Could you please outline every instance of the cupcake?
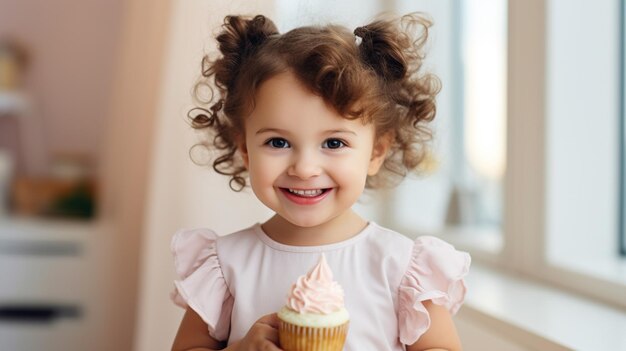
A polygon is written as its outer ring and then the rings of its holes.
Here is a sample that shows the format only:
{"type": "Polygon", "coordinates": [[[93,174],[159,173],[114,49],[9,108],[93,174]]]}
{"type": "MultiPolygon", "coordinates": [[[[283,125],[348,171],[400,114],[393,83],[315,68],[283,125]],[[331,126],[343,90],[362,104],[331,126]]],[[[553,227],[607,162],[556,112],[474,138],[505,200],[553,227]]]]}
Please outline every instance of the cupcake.
{"type": "Polygon", "coordinates": [[[279,340],[281,348],[286,351],[341,351],[345,342],[349,321],[349,315],[344,306],[344,292],[340,285],[334,281],[332,272],[326,261],[324,254],[322,254],[316,266],[304,276],[300,276],[292,287],[288,295],[286,305],[278,312],[279,322],[279,340]]]}

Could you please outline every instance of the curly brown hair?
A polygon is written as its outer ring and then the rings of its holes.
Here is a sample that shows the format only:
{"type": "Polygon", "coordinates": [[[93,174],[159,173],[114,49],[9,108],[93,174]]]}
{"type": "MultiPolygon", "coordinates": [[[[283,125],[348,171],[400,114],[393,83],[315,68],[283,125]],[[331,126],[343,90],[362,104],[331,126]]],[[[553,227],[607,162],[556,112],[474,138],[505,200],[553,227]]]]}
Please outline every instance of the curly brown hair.
{"type": "Polygon", "coordinates": [[[365,123],[374,123],[377,140],[385,136],[390,142],[390,148],[380,172],[366,180],[366,189],[399,183],[409,172],[419,172],[419,166],[427,155],[427,142],[432,139],[432,131],[425,125],[434,119],[436,112],[435,97],[440,89],[440,80],[432,74],[419,72],[424,58],[423,49],[431,22],[422,14],[414,13],[397,18],[376,20],[351,32],[343,26],[333,25],[300,27],[280,35],[275,24],[265,16],[259,15],[253,17],[227,16],[217,39],[220,54],[214,61],[205,55],[202,60],[202,75],[194,87],[194,97],[199,104],[207,104],[209,108],[195,107],[188,112],[191,127],[199,130],[206,129],[210,138],[190,149],[191,159],[197,163],[192,153],[195,147],[200,146],[216,151],[218,155],[211,163],[215,171],[231,177],[229,184],[234,191],[241,191],[246,185],[246,169],[241,158],[236,156],[239,138],[244,137],[244,121],[254,108],[254,97],[261,84],[280,73],[290,71],[312,93],[321,97],[342,116],[349,119],[363,118],[365,123]],[[208,87],[208,92],[201,93],[201,87],[208,87]],[[216,96],[212,82],[219,92],[216,96]]]}

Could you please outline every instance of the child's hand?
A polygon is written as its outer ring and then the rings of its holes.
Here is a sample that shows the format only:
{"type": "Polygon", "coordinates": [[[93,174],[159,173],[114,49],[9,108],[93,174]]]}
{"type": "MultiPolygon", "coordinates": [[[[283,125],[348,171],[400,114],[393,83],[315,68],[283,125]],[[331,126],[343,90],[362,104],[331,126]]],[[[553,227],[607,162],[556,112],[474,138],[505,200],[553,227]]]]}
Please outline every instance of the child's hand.
{"type": "Polygon", "coordinates": [[[263,316],[254,323],[244,338],[239,343],[237,346],[237,351],[282,351],[278,346],[278,318],[276,313],[263,316]]]}

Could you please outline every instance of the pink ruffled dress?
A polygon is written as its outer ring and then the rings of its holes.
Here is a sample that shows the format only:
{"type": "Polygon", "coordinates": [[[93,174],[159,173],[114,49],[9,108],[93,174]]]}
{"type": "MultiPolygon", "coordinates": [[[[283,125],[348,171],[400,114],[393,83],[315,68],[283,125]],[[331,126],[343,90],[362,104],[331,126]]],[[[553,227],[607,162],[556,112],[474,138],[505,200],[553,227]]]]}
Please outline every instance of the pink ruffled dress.
{"type": "Polygon", "coordinates": [[[470,257],[467,253],[455,250],[451,245],[435,237],[423,236],[413,241],[398,233],[370,222],[368,226],[356,235],[342,242],[320,246],[290,246],[276,242],[264,233],[259,223],[230,235],[220,236],[208,229],[181,229],[173,236],[171,247],[179,279],[174,282],[175,288],[171,296],[174,302],[183,308],[190,307],[207,323],[209,334],[219,340],[226,340],[231,343],[244,337],[253,323],[263,315],[276,312],[285,304],[286,294],[295,280],[314,266],[323,251],[336,280],[344,289],[346,309],[350,312],[350,327],[344,350],[349,351],[365,350],[396,351],[404,350],[404,345],[414,344],[430,325],[430,317],[422,302],[428,300],[445,307],[454,315],[463,303],[466,288],[463,280],[469,269],[470,257]]]}

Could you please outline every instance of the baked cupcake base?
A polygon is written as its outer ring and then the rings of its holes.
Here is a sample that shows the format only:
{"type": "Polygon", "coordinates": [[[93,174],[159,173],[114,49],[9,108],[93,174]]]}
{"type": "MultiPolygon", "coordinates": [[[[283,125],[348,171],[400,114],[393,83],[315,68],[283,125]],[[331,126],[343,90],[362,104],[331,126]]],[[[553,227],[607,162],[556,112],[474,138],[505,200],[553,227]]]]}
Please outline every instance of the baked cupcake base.
{"type": "Polygon", "coordinates": [[[331,327],[309,327],[292,324],[279,319],[279,337],[280,347],[286,351],[342,351],[347,336],[349,321],[339,325],[331,327]]]}

